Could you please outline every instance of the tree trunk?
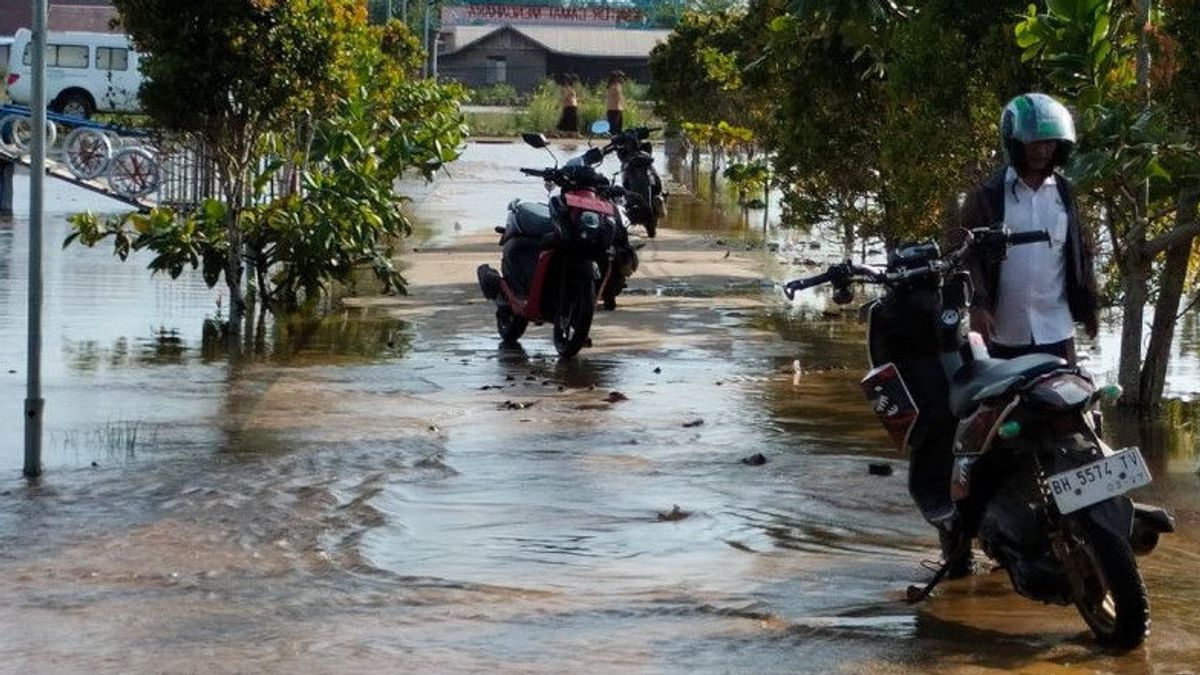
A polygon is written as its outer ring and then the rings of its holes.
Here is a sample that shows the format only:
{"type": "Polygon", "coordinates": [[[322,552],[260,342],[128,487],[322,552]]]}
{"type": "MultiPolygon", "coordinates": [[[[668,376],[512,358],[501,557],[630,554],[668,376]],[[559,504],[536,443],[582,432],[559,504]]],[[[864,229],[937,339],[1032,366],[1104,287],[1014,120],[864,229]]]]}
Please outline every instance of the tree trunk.
{"type": "Polygon", "coordinates": [[[1144,309],[1148,298],[1148,287],[1150,264],[1141,253],[1141,246],[1131,241],[1128,246],[1123,282],[1123,319],[1118,381],[1123,390],[1123,402],[1129,405],[1140,406],[1143,402],[1141,390],[1140,372],[1144,309]]]}
{"type": "MultiPolygon", "coordinates": [[[[1191,237],[1167,250],[1165,265],[1161,273],[1159,297],[1156,303],[1149,345],[1142,367],[1141,377],[1142,409],[1147,414],[1157,408],[1162,398],[1178,312],[1186,280],[1193,242],[1191,237]]],[[[1178,216],[1176,227],[1188,225],[1194,220],[1200,194],[1188,191],[1180,193],[1177,198],[1178,216]]]]}
{"type": "Polygon", "coordinates": [[[226,261],[225,276],[229,293],[229,330],[232,334],[240,331],[245,310],[245,299],[242,282],[243,272],[243,245],[242,234],[238,222],[238,213],[235,211],[230,213],[229,219],[226,226],[227,238],[229,245],[226,261]]]}

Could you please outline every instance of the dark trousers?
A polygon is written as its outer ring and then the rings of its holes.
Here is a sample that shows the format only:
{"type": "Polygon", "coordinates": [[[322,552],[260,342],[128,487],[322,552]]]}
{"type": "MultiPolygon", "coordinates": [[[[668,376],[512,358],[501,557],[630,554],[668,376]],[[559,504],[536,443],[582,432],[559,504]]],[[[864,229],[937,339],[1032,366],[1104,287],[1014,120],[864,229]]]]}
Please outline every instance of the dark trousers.
{"type": "Polygon", "coordinates": [[[610,133],[614,135],[622,132],[623,128],[623,111],[619,110],[607,110],[607,120],[610,126],[610,133]]]}
{"type": "Polygon", "coordinates": [[[1061,357],[1073,365],[1076,360],[1075,343],[1073,337],[1066,340],[1054,343],[1042,344],[1033,344],[1021,346],[1011,346],[993,343],[989,347],[989,353],[992,358],[1009,359],[1028,354],[1041,353],[1061,357]]]}

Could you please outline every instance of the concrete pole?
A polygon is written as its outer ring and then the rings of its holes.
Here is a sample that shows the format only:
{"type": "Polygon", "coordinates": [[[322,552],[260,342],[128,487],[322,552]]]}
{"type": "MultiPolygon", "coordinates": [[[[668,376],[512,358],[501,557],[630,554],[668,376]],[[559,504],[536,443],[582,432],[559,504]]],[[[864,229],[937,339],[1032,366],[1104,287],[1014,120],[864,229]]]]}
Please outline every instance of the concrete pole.
{"type": "Polygon", "coordinates": [[[30,168],[30,206],[28,282],[28,327],[27,394],[25,402],[25,442],[24,475],[29,478],[37,478],[42,472],[41,451],[44,402],[41,390],[41,363],[42,255],[43,191],[46,148],[45,54],[46,48],[47,0],[32,0],[33,8],[32,81],[32,148],[30,168]]]}

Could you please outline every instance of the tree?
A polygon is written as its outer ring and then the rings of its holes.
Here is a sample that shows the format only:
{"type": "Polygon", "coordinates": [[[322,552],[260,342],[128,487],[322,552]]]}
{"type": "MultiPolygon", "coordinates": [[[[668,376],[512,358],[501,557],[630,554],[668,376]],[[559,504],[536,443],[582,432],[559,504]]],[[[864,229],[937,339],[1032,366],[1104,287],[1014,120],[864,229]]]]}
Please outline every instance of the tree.
{"type": "Polygon", "coordinates": [[[1183,44],[1195,49],[1200,39],[1200,18],[1191,2],[1165,2],[1158,12],[1149,13],[1149,0],[1123,5],[1103,0],[1055,0],[1040,13],[1033,7],[1015,33],[1027,59],[1036,61],[1060,91],[1078,107],[1081,126],[1079,153],[1071,171],[1104,221],[1119,274],[1123,319],[1119,377],[1126,403],[1152,411],[1162,394],[1173,330],[1193,241],[1200,230],[1197,205],[1200,200],[1200,170],[1196,155],[1195,71],[1168,55],[1183,44]],[[1143,361],[1142,353],[1145,310],[1157,275],[1158,299],[1150,344],[1143,361]],[[1155,42],[1167,67],[1152,72],[1147,59],[1155,42]]]}
{"type": "Polygon", "coordinates": [[[367,27],[364,7],[356,0],[226,0],[180,4],[171,0],[114,0],[126,29],[142,53],[145,82],[140,93],[146,113],[165,131],[190,135],[211,152],[222,195],[185,213],[169,209],[102,222],[87,214],[76,219],[73,236],[88,246],[111,236],[119,257],[142,247],[156,252],[150,268],[177,276],[184,267],[201,267],[210,286],[224,276],[230,295],[230,328],[236,333],[245,304],[244,263],[253,262],[260,296],[270,306],[290,307],[319,295],[329,281],[348,281],[355,265],[370,263],[387,288],[403,290],[403,280],[391,265],[389,244],[409,231],[392,183],[408,169],[428,175],[455,157],[465,129],[458,107],[462,89],[411,78],[424,57],[410,32],[396,22],[384,27],[367,27]],[[293,185],[293,191],[270,202],[263,189],[272,182],[293,185]]]}

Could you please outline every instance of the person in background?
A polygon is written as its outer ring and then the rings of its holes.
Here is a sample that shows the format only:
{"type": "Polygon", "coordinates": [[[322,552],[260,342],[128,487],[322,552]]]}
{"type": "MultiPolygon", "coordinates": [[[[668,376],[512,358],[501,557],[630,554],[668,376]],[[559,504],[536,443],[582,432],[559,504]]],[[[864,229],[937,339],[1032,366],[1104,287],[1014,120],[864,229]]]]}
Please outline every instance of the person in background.
{"type": "Polygon", "coordinates": [[[579,131],[578,100],[577,85],[580,79],[574,74],[566,73],[560,75],[557,81],[560,87],[561,103],[562,109],[560,119],[557,127],[558,131],[571,137],[576,136],[579,131]]]}
{"type": "Polygon", "coordinates": [[[609,73],[606,96],[607,117],[610,127],[610,133],[614,135],[621,133],[623,129],[623,113],[625,102],[623,87],[625,76],[621,70],[614,70],[609,73]]]}

